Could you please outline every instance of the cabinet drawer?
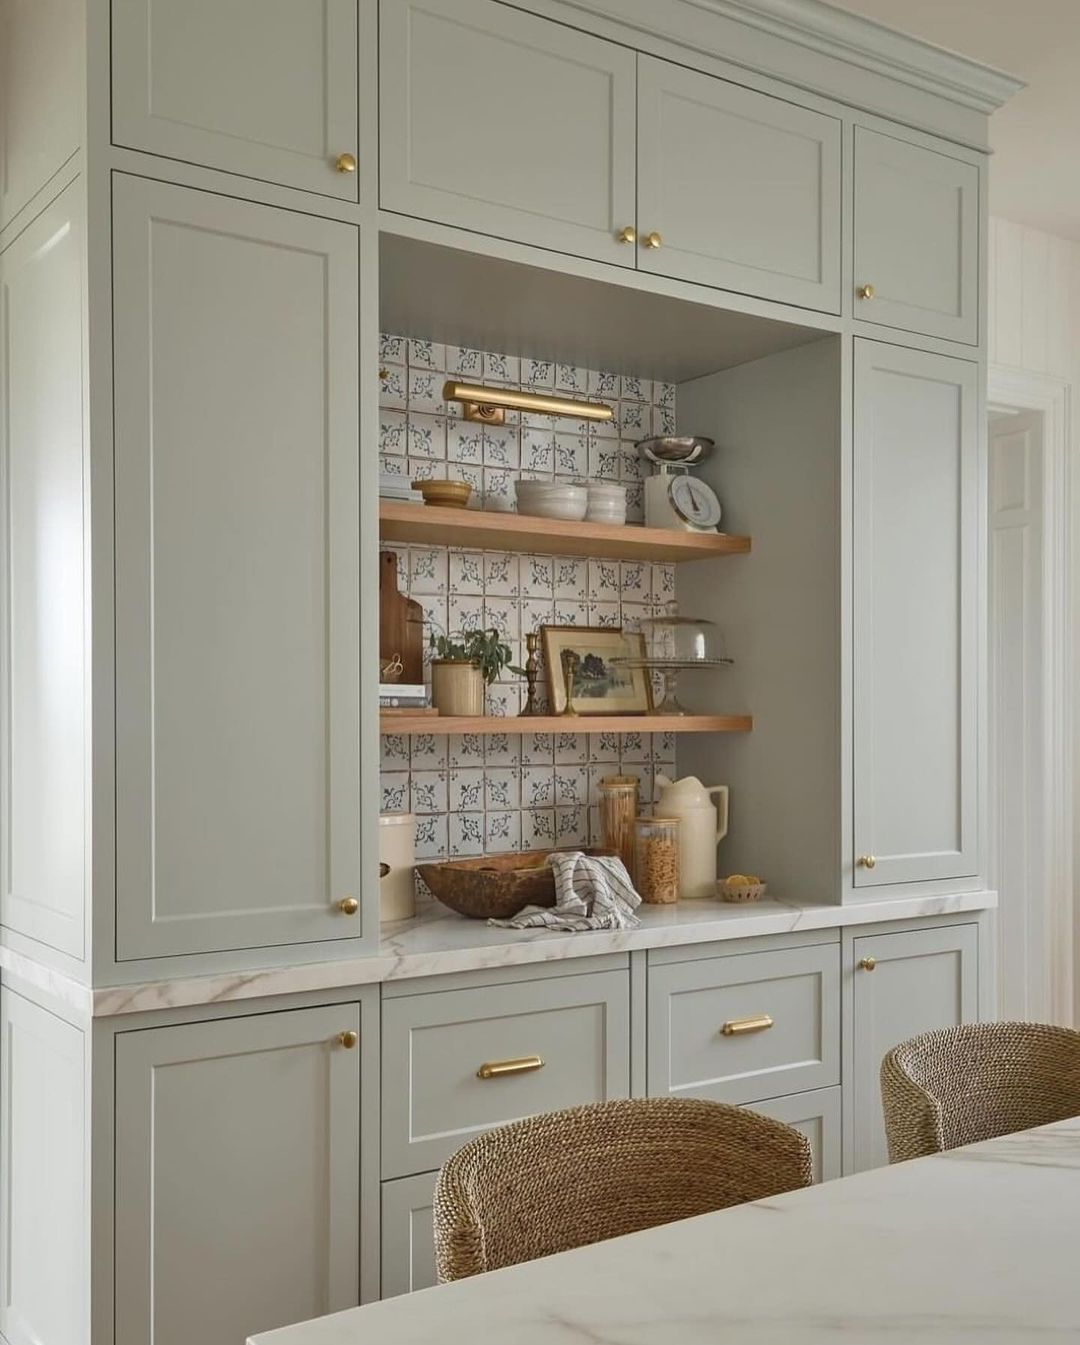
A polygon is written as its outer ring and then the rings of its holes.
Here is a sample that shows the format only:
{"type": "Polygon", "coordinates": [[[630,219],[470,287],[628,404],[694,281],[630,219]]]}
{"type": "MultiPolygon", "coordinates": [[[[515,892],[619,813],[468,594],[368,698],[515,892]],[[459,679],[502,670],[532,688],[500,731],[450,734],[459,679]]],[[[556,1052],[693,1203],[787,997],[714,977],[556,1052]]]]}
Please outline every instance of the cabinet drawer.
{"type": "Polygon", "coordinates": [[[437,1283],[433,1222],[433,1201],[437,1172],[430,1172],[381,1183],[381,1298],[387,1298],[433,1286],[437,1283]]]}
{"type": "Polygon", "coordinates": [[[629,1092],[629,986],[626,972],[615,971],[539,981],[459,990],[385,1001],[383,1011],[383,1176],[394,1177],[435,1169],[453,1152],[483,1130],[534,1114],[625,1095],[629,1092]],[[484,1064],[521,1061],[533,1058],[543,1061],[540,1067],[482,1077],[477,1073],[484,1064]]]}
{"type": "Polygon", "coordinates": [[[648,1091],[650,1095],[697,1096],[739,1104],[839,1083],[839,951],[833,944],[649,967],[648,985],[648,1091]]]}
{"type": "Polygon", "coordinates": [[[801,1132],[810,1141],[813,1151],[813,1174],[815,1183],[825,1181],[841,1176],[841,1087],[834,1087],[754,1103],[750,1109],[763,1115],[790,1125],[801,1132]]]}

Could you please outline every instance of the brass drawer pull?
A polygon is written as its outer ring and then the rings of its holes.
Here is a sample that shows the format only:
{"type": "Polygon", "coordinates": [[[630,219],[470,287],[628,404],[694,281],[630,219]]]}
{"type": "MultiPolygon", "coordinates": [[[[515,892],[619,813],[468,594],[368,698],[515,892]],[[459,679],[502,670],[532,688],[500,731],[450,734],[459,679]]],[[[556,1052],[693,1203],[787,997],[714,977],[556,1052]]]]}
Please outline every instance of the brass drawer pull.
{"type": "Polygon", "coordinates": [[[724,1023],[721,1029],[722,1035],[729,1037],[754,1033],[772,1028],[775,1022],[769,1014],[761,1014],[756,1016],[735,1020],[730,1020],[724,1023]]]}
{"type": "Polygon", "coordinates": [[[533,1072],[543,1068],[545,1063],[541,1057],[533,1055],[520,1058],[498,1061],[484,1062],[477,1071],[477,1077],[481,1079],[489,1079],[533,1072]]]}

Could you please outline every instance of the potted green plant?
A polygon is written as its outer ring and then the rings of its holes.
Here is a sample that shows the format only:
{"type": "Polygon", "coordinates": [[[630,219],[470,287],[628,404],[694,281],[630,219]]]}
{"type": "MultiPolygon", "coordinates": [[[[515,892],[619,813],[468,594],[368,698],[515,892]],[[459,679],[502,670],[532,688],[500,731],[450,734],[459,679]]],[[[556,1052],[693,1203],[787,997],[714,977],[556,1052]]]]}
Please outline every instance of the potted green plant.
{"type": "Polygon", "coordinates": [[[432,702],[441,715],[456,716],[482,716],[485,710],[485,688],[496,681],[505,669],[524,677],[524,671],[511,665],[512,651],[495,628],[489,628],[448,635],[430,635],[430,645],[434,655],[432,662],[432,702]]]}

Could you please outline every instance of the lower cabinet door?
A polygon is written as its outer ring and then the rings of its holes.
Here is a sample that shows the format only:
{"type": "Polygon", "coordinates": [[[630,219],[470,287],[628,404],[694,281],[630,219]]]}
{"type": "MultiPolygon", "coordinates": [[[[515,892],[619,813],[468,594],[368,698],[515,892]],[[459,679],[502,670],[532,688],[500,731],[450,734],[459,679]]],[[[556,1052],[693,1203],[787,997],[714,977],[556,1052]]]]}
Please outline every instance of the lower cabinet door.
{"type": "Polygon", "coordinates": [[[432,1172],[385,1182],[382,1186],[381,1217],[382,1242],[381,1253],[381,1297],[387,1298],[433,1286],[437,1281],[435,1261],[433,1221],[433,1194],[438,1173],[432,1172]]]}
{"type": "Polygon", "coordinates": [[[880,1069],[883,1056],[897,1044],[926,1031],[954,1026],[978,1018],[978,926],[971,924],[862,936],[852,941],[853,1057],[850,1083],[852,1128],[850,1160],[845,1169],[852,1172],[884,1165],[888,1162],[880,1093],[880,1069]]]}
{"type": "Polygon", "coordinates": [[[115,1225],[115,1345],[240,1345],[250,1335],[357,1305],[359,1299],[360,1050],[346,1049],[342,1034],[360,1032],[360,1006],[352,1004],[209,1021],[123,1033],[116,1038],[115,1225]]]}
{"type": "Polygon", "coordinates": [[[810,1140],[813,1150],[813,1168],[815,1183],[841,1176],[842,1160],[841,1129],[841,1088],[835,1087],[755,1103],[748,1109],[793,1126],[810,1140]]]}

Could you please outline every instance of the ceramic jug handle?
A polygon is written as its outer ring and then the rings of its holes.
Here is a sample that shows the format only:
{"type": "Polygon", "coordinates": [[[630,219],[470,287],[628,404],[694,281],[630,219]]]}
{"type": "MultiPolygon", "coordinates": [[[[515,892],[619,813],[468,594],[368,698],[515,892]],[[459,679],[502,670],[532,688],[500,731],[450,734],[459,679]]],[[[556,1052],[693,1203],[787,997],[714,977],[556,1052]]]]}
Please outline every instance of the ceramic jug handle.
{"type": "Polygon", "coordinates": [[[729,804],[729,787],[725,785],[717,785],[706,790],[710,796],[718,796],[717,800],[718,824],[716,836],[717,844],[726,837],[728,830],[729,804]]]}

